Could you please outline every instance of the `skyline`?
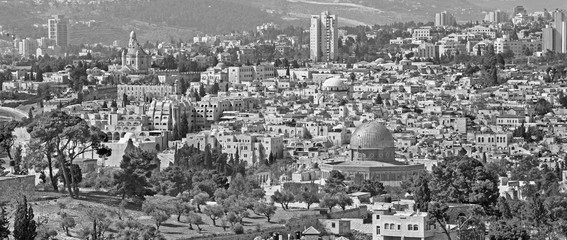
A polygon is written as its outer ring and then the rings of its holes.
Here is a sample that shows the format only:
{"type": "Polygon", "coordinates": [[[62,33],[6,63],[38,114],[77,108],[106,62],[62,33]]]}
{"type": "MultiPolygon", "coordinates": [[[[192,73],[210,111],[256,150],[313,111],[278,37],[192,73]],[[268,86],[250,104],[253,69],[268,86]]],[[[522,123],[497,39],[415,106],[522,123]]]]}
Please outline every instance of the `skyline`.
{"type": "Polygon", "coordinates": [[[481,8],[465,0],[375,1],[337,0],[91,0],[35,0],[35,5],[25,1],[0,3],[0,25],[9,24],[23,35],[16,37],[9,27],[0,31],[0,240],[68,239],[73,240],[179,240],[198,239],[221,240],[488,240],[567,239],[567,11],[535,11],[519,4],[508,10],[481,12],[481,8]],[[394,22],[364,27],[365,22],[394,22]]]}

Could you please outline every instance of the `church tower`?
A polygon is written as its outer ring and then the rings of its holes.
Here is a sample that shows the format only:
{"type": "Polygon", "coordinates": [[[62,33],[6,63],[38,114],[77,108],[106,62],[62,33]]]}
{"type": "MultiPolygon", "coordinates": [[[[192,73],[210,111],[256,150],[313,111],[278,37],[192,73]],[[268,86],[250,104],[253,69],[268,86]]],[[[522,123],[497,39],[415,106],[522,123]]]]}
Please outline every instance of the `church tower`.
{"type": "Polygon", "coordinates": [[[128,43],[128,47],[127,51],[124,51],[122,58],[123,62],[122,63],[123,67],[127,67],[134,71],[139,72],[147,71],[150,67],[151,63],[151,56],[149,55],[143,50],[136,37],[136,34],[133,30],[130,34],[130,38],[128,43]]]}

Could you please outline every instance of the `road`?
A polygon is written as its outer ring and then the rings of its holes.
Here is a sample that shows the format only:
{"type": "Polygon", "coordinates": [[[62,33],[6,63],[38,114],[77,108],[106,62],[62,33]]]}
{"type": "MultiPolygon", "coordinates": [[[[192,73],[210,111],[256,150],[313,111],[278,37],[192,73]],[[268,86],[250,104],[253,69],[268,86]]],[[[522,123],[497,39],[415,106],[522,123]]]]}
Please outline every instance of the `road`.
{"type": "Polygon", "coordinates": [[[383,13],[384,11],[380,9],[375,8],[353,3],[340,3],[326,2],[322,2],[306,0],[287,0],[288,2],[295,3],[302,3],[318,5],[331,5],[335,6],[352,7],[370,11],[374,11],[378,13],[383,13]]]}
{"type": "Polygon", "coordinates": [[[0,115],[6,115],[6,116],[15,118],[15,120],[20,120],[27,117],[27,114],[17,109],[6,107],[0,107],[0,111],[0,115]],[[1,114],[2,113],[7,113],[5,114],[1,114]]]}
{"type": "MultiPolygon", "coordinates": [[[[343,25],[358,26],[372,26],[372,25],[367,23],[356,20],[340,17],[339,20],[339,26],[343,25]]],[[[290,16],[300,18],[309,18],[312,16],[308,14],[296,13],[291,12],[287,14],[290,16]]]]}

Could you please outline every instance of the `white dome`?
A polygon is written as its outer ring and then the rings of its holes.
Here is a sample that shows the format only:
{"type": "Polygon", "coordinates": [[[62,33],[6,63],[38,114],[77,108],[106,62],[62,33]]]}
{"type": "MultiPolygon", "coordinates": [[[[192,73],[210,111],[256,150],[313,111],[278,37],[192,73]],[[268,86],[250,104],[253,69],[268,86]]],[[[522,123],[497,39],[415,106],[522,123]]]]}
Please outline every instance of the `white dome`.
{"type": "Polygon", "coordinates": [[[331,78],[326,80],[325,81],[322,86],[325,87],[343,87],[344,85],[344,81],[338,78],[331,78]]]}

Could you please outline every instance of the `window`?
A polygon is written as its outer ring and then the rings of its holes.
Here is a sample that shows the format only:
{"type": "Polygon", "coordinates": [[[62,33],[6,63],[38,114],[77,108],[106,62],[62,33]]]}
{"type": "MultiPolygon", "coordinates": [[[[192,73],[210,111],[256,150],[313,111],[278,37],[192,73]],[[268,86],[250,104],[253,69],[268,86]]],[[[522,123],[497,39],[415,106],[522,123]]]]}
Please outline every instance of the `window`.
{"type": "Polygon", "coordinates": [[[401,230],[401,225],[399,223],[397,226],[397,230],[401,230]]]}
{"type": "Polygon", "coordinates": [[[336,227],[335,223],[333,222],[331,227],[334,228],[336,227]]]}
{"type": "Polygon", "coordinates": [[[413,225],[409,224],[408,226],[408,230],[411,230],[409,231],[413,230],[413,225]]]}
{"type": "Polygon", "coordinates": [[[418,226],[416,223],[414,226],[413,224],[414,231],[418,231],[418,226]]]}
{"type": "Polygon", "coordinates": [[[389,224],[387,223],[384,224],[384,229],[388,229],[389,228],[389,224]]]}
{"type": "Polygon", "coordinates": [[[376,226],[376,234],[380,234],[380,226],[376,226]]]}
{"type": "Polygon", "coordinates": [[[376,215],[376,219],[380,219],[380,215],[376,215]]]}

